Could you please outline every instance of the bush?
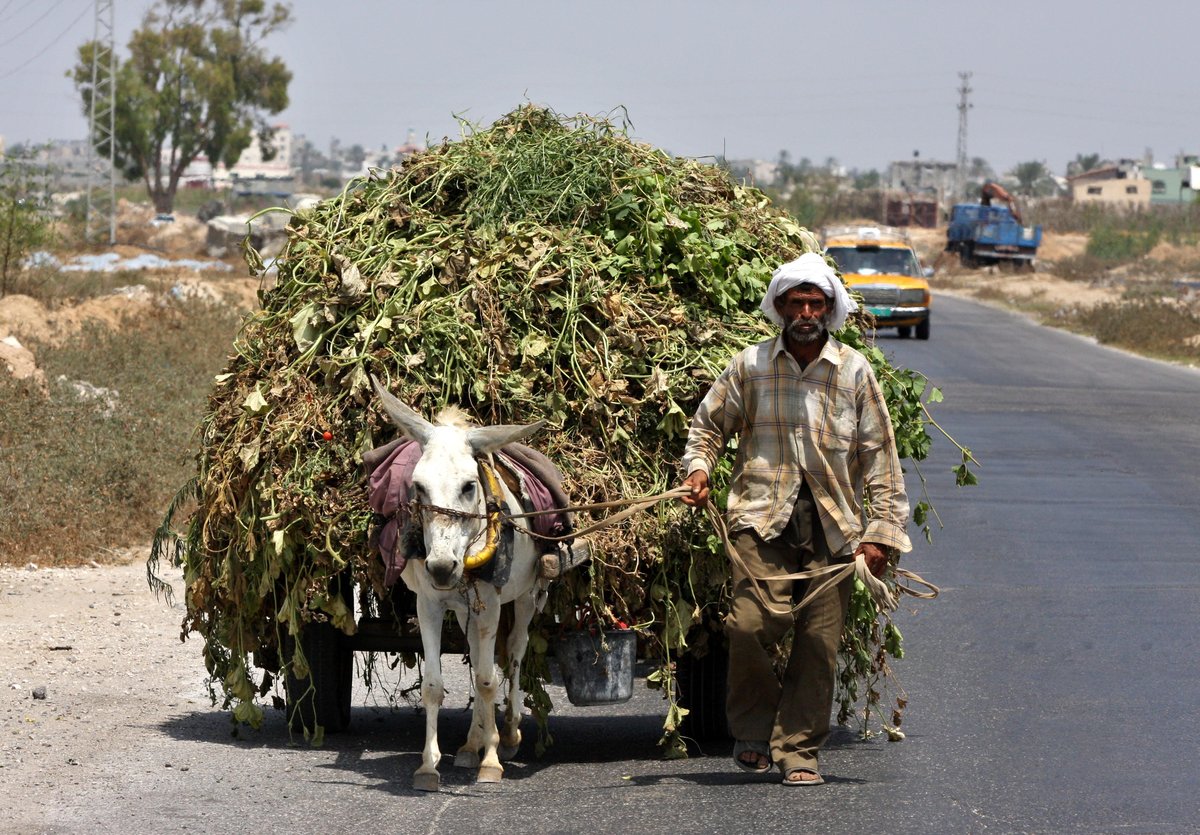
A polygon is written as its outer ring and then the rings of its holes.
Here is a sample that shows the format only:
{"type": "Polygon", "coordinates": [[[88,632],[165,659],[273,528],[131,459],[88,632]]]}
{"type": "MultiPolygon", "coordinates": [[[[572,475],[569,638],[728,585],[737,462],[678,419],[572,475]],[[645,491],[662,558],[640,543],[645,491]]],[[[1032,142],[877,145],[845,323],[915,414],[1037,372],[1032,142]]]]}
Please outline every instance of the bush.
{"type": "Polygon", "coordinates": [[[1133,261],[1146,256],[1159,241],[1159,232],[1155,227],[1142,230],[1123,228],[1106,224],[1094,229],[1090,234],[1086,252],[1091,257],[1110,264],[1133,261]]]}
{"type": "Polygon", "coordinates": [[[1186,307],[1159,299],[1147,299],[1129,302],[1102,304],[1077,314],[1076,323],[1095,336],[1102,343],[1132,350],[1145,354],[1167,358],[1195,361],[1200,359],[1200,345],[1188,342],[1200,334],[1200,316],[1186,307]]]}

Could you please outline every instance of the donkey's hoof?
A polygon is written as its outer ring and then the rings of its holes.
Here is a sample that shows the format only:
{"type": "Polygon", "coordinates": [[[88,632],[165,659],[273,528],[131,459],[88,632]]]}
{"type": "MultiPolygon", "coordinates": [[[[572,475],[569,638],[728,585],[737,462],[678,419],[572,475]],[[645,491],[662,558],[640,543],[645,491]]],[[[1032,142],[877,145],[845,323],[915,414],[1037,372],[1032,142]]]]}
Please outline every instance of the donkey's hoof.
{"type": "Polygon", "coordinates": [[[502,767],[496,766],[480,766],[476,781],[479,783],[500,783],[502,779],[503,771],[502,767]]]}
{"type": "Polygon", "coordinates": [[[515,758],[519,750],[519,742],[518,744],[509,746],[501,744],[498,748],[498,756],[503,761],[508,761],[515,758]]]}
{"type": "Polygon", "coordinates": [[[462,749],[457,752],[454,761],[455,767],[469,769],[475,769],[479,767],[480,761],[478,752],[466,749],[462,749]]]}
{"type": "Polygon", "coordinates": [[[413,778],[413,789],[418,791],[435,792],[439,791],[440,785],[440,775],[436,772],[415,772],[413,778]]]}

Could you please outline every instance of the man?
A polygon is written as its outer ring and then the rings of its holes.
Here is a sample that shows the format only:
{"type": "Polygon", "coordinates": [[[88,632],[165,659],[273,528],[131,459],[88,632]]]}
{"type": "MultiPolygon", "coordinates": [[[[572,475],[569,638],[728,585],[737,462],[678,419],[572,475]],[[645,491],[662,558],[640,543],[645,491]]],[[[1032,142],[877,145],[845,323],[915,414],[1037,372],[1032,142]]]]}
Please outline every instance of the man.
{"type": "Polygon", "coordinates": [[[829,732],[838,646],[852,586],[852,577],[819,595],[799,613],[788,614],[805,590],[801,581],[781,580],[758,583],[761,601],[747,572],[761,578],[847,562],[861,552],[871,572],[880,577],[892,557],[912,548],[905,531],[909,509],[889,416],[881,390],[865,357],[832,337],[857,305],[820,254],[809,253],[776,269],[761,306],[768,318],[783,329],[779,336],[742,350],[714,383],[693,418],[683,460],[689,506],[703,506],[709,497],[710,475],[731,436],[740,436],[728,497],[727,520],[733,546],[744,565],[732,565],[733,597],[725,625],[729,646],[728,724],[735,739],[734,759],[741,769],[765,774],[773,763],[782,771],[785,786],[822,784],[817,755],[829,732]],[[794,626],[792,649],[781,682],[772,665],[771,647],[794,626]]]}

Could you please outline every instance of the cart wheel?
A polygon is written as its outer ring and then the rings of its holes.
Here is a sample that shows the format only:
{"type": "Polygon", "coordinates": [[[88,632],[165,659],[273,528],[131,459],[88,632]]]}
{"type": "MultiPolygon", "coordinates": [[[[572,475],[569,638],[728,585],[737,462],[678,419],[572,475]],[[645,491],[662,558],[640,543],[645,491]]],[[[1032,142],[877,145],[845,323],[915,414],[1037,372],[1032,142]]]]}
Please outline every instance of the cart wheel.
{"type": "MultiPolygon", "coordinates": [[[[301,638],[303,651],[310,669],[309,677],[300,679],[289,669],[285,679],[288,721],[293,730],[313,729],[320,724],[328,734],[347,730],[350,722],[353,686],[353,652],[343,646],[342,633],[330,623],[313,623],[305,626],[301,638]]],[[[285,643],[285,659],[291,660],[294,639],[289,638],[285,643]]]]}
{"type": "Polygon", "coordinates": [[[912,326],[897,326],[897,333],[898,337],[902,339],[906,339],[910,337],[912,332],[912,326]]]}
{"type": "MultiPolygon", "coordinates": [[[[301,646],[309,667],[309,676],[302,679],[295,676],[289,663],[294,655],[294,637],[284,635],[284,662],[289,664],[285,679],[286,713],[290,727],[295,731],[312,730],[320,724],[328,734],[346,730],[350,724],[354,673],[354,654],[347,644],[343,633],[330,622],[305,624],[301,634],[301,646]]],[[[354,611],[353,581],[348,573],[336,578],[331,586],[354,611]]]]}
{"type": "Polygon", "coordinates": [[[680,731],[686,736],[701,740],[724,740],[730,737],[726,715],[726,702],[728,651],[722,640],[712,640],[709,645],[709,652],[699,659],[687,654],[678,659],[676,672],[677,696],[681,706],[687,708],[689,712],[683,719],[680,731]]]}
{"type": "Polygon", "coordinates": [[[929,318],[926,318],[916,326],[916,337],[920,340],[928,340],[930,337],[930,330],[931,326],[929,318]]]}

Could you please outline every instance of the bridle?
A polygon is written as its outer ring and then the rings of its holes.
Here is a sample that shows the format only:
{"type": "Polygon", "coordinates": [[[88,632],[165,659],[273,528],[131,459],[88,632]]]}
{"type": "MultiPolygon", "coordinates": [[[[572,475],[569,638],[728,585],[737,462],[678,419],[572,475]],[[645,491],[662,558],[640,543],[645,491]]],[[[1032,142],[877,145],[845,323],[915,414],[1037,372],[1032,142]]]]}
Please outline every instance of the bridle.
{"type": "Polygon", "coordinates": [[[503,515],[501,507],[501,488],[494,468],[487,460],[480,458],[478,462],[479,474],[479,482],[483,488],[485,500],[485,513],[470,512],[419,502],[415,498],[408,503],[410,518],[421,519],[419,514],[425,511],[462,519],[487,519],[486,537],[483,545],[476,551],[463,557],[463,566],[465,571],[476,571],[482,568],[492,560],[497,552],[503,515]]]}

